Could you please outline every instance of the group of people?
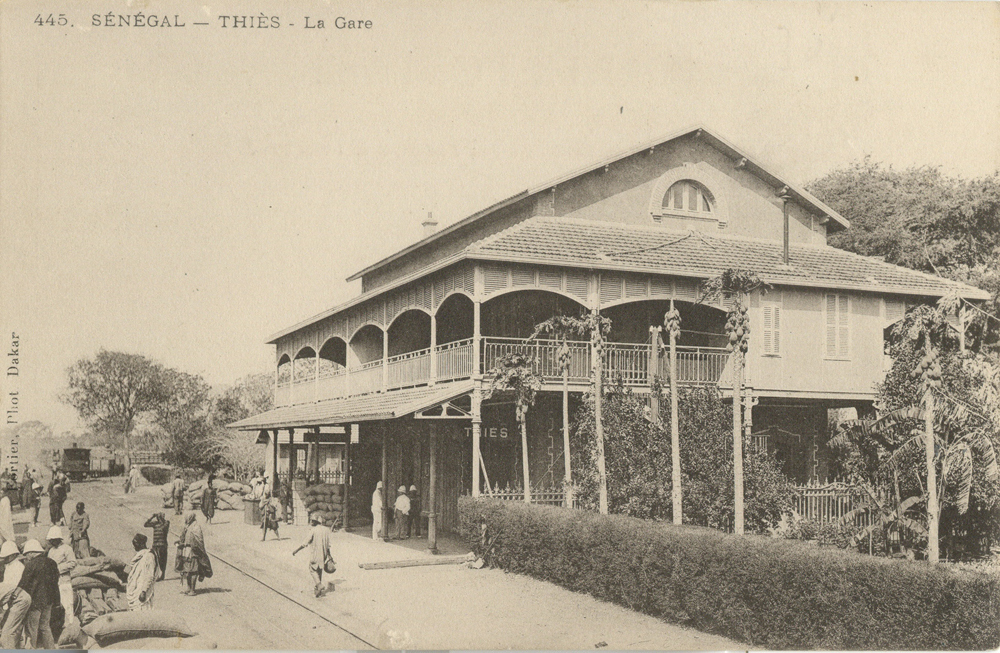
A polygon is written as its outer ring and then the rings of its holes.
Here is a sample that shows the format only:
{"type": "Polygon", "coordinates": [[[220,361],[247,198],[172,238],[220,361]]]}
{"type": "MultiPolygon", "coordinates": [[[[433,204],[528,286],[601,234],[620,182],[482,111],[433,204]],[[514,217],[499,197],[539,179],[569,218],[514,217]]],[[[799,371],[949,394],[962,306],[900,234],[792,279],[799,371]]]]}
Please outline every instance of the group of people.
{"type": "Polygon", "coordinates": [[[51,629],[52,609],[59,605],[63,611],[64,628],[72,621],[74,613],[74,596],[70,574],[77,564],[75,551],[65,543],[61,527],[54,524],[47,533],[48,551],[37,538],[28,540],[21,551],[13,540],[5,540],[0,547],[0,608],[3,612],[3,626],[0,630],[0,648],[9,650],[23,647],[54,649],[55,643],[51,629]]]}
{"type": "MultiPolygon", "coordinates": [[[[420,498],[416,485],[411,485],[408,493],[405,485],[401,485],[397,490],[397,496],[393,505],[395,532],[392,538],[398,540],[407,539],[412,536],[421,537],[421,521],[420,498]]],[[[384,505],[382,481],[378,481],[372,496],[371,509],[373,518],[372,535],[373,540],[378,540],[384,535],[383,512],[384,505]]]]}

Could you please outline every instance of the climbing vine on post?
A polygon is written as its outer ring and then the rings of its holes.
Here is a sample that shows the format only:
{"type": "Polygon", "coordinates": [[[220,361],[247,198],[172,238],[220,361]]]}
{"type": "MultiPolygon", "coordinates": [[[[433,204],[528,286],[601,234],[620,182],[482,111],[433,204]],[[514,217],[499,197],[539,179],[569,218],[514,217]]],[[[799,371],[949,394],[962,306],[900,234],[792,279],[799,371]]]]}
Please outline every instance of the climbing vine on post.
{"type": "Polygon", "coordinates": [[[682,498],[679,429],[676,343],[680,333],[681,316],[671,299],[670,310],[664,315],[664,326],[669,338],[669,363],[670,385],[671,416],[672,502],[672,522],[677,525],[682,524],[682,498]]]}
{"type": "Polygon", "coordinates": [[[508,392],[514,395],[516,416],[521,435],[524,496],[525,503],[531,503],[528,446],[526,428],[526,417],[529,407],[534,404],[536,394],[541,386],[541,378],[534,373],[535,358],[518,353],[508,353],[498,359],[488,373],[490,384],[486,397],[490,397],[496,392],[508,392]]]}

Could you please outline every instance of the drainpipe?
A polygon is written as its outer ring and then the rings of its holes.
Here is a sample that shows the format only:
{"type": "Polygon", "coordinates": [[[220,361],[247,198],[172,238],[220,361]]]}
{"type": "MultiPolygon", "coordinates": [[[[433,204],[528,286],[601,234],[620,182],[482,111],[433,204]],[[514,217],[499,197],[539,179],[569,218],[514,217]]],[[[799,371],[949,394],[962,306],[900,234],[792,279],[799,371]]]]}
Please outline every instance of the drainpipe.
{"type": "Polygon", "coordinates": [[[783,252],[782,265],[789,266],[789,202],[792,198],[789,187],[784,186],[779,193],[780,198],[783,202],[783,252]]]}

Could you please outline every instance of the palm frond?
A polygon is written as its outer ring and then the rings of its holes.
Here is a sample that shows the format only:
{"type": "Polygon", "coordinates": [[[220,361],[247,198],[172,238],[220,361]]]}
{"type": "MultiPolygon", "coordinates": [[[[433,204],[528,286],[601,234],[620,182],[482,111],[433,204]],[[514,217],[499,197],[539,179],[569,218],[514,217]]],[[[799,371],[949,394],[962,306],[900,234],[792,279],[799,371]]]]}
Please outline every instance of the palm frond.
{"type": "Polygon", "coordinates": [[[959,514],[964,514],[968,509],[972,483],[973,468],[972,463],[972,453],[968,444],[961,442],[949,447],[944,463],[947,469],[947,476],[942,471],[942,486],[946,488],[950,481],[952,498],[951,502],[958,508],[959,514]]]}

